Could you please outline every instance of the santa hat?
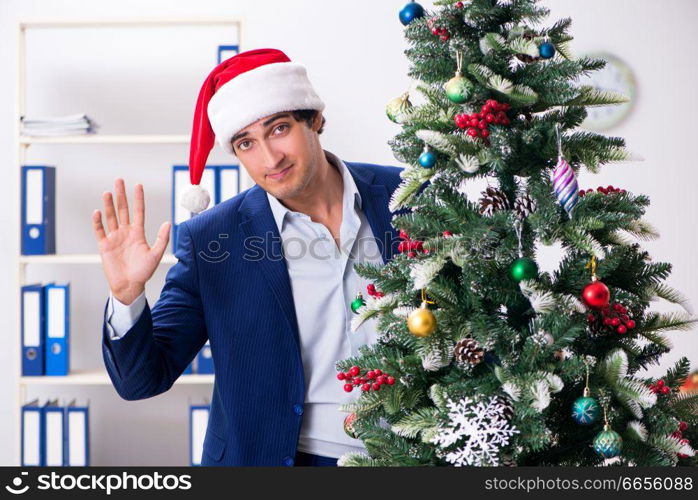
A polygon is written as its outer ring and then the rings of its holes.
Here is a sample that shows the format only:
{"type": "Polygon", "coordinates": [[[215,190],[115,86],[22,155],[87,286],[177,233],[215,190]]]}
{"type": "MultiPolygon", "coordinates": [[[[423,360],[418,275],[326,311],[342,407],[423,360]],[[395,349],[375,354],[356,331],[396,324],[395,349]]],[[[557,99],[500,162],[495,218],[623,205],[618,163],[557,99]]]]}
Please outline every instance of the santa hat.
{"type": "Polygon", "coordinates": [[[208,75],[199,93],[194,116],[190,150],[189,168],[191,187],[184,192],[180,204],[191,212],[200,213],[210,204],[210,194],[199,185],[210,152],[216,141],[226,153],[234,154],[230,139],[239,131],[263,117],[279,112],[306,109],[323,110],[325,106],[314,90],[308,79],[305,67],[291,61],[282,51],[268,48],[242,52],[222,62],[208,75]]]}

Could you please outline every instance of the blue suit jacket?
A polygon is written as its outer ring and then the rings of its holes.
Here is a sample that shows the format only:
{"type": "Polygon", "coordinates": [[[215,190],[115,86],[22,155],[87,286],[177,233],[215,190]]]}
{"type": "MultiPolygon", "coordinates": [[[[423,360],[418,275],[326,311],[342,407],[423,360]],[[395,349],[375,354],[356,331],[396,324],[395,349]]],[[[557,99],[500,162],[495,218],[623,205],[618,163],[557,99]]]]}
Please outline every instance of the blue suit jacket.
{"type": "MultiPolygon", "coordinates": [[[[215,371],[211,410],[203,447],[202,465],[265,466],[293,465],[301,426],[305,393],[305,383],[294,303],[280,237],[265,191],[255,186],[187,221],[180,226],[176,255],[178,261],[168,272],[160,297],[151,310],[148,304],[136,323],[120,340],[111,340],[103,325],[102,352],[107,371],[118,394],[126,400],[145,399],[168,391],[209,338],[215,371]]],[[[399,240],[398,232],[391,225],[391,214],[388,208],[390,196],[400,182],[398,167],[345,162],[362,197],[363,209],[386,263],[395,254],[399,240]]]]}

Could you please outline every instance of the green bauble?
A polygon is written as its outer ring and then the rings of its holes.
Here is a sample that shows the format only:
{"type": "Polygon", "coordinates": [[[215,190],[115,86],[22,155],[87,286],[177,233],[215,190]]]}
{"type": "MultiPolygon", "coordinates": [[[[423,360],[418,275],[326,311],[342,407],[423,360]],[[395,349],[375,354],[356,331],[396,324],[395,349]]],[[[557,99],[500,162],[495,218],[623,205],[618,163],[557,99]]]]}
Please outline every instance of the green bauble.
{"type": "Polygon", "coordinates": [[[515,260],[510,267],[510,276],[517,282],[536,278],[538,274],[538,269],[537,264],[533,260],[523,257],[522,257],[515,260]]]}
{"type": "Polygon", "coordinates": [[[581,396],[575,400],[572,407],[572,416],[576,423],[584,425],[589,425],[593,423],[598,419],[600,412],[600,407],[594,398],[585,396],[581,396]]]}
{"type": "Polygon", "coordinates": [[[472,95],[474,88],[471,82],[464,77],[458,74],[457,74],[447,82],[444,87],[448,99],[453,102],[459,104],[466,102],[472,95]]]}
{"type": "Polygon", "coordinates": [[[360,292],[356,295],[358,296],[353,300],[351,304],[351,308],[353,313],[358,314],[360,308],[365,305],[365,302],[363,298],[361,293],[360,292]]]}
{"type": "Polygon", "coordinates": [[[407,92],[401,96],[393,99],[389,101],[386,107],[386,114],[390,120],[396,123],[400,123],[401,115],[412,107],[412,105],[410,101],[407,92]]]}
{"type": "Polygon", "coordinates": [[[617,456],[620,454],[622,447],[622,437],[616,432],[610,429],[608,425],[606,425],[603,431],[596,435],[593,444],[594,450],[600,455],[605,458],[612,458],[617,456]]]}

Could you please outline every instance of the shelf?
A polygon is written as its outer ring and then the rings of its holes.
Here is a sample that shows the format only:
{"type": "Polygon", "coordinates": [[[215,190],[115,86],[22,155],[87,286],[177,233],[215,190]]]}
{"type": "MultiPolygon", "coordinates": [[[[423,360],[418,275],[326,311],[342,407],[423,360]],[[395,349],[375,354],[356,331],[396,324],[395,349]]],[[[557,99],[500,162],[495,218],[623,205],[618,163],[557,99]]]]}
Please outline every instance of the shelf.
{"type": "MultiPolygon", "coordinates": [[[[24,376],[20,377],[20,383],[27,385],[109,385],[113,384],[106,371],[93,370],[95,371],[76,371],[66,376],[24,376]]],[[[174,385],[187,384],[212,384],[214,381],[214,375],[210,374],[182,374],[174,385]]]]}
{"type": "Polygon", "coordinates": [[[19,139],[20,144],[30,145],[33,144],[189,144],[191,139],[189,135],[115,135],[87,134],[83,135],[47,136],[31,136],[21,135],[19,139]]]}
{"type": "Polygon", "coordinates": [[[241,22],[240,18],[212,17],[190,18],[156,18],[142,17],[140,18],[118,18],[52,19],[28,19],[22,20],[19,24],[20,29],[25,30],[29,28],[72,28],[95,27],[158,26],[187,26],[210,25],[223,25],[238,24],[241,22]]]}
{"type": "MultiPolygon", "coordinates": [[[[34,149],[32,145],[48,145],[49,149],[41,146],[36,152],[52,149],[57,145],[66,145],[70,150],[91,145],[96,149],[122,145],[141,147],[152,145],[161,146],[152,150],[181,151],[182,146],[188,146],[191,140],[190,131],[183,127],[176,128],[182,133],[163,133],[157,130],[135,133],[131,130],[109,133],[76,134],[56,136],[32,136],[30,131],[23,131],[19,117],[27,115],[27,64],[31,47],[27,47],[27,34],[36,29],[57,29],[57,35],[62,35],[61,30],[104,28],[166,28],[222,26],[230,33],[230,42],[241,46],[241,20],[223,16],[209,17],[145,17],[124,18],[49,18],[45,17],[21,19],[17,26],[17,89],[14,119],[15,128],[12,139],[17,151],[17,167],[13,168],[17,193],[22,194],[21,166],[27,164],[27,157],[34,149]]],[[[18,463],[22,453],[21,408],[27,400],[27,393],[36,388],[44,388],[46,392],[53,392],[55,397],[63,393],[70,393],[81,387],[106,388],[113,387],[111,380],[104,367],[97,365],[94,369],[74,370],[67,376],[22,376],[20,362],[15,374],[17,394],[15,413],[14,451],[18,463]]],[[[97,253],[89,253],[41,255],[22,255],[18,244],[16,250],[18,269],[16,284],[17,290],[25,284],[29,264],[76,265],[101,265],[101,256],[97,253]]],[[[173,385],[186,387],[188,392],[196,388],[210,389],[216,380],[213,374],[180,375],[173,385]]],[[[168,267],[158,268],[163,271],[178,261],[169,248],[160,263],[168,267]]],[[[15,317],[21,318],[21,293],[15,293],[15,317]]],[[[13,331],[18,354],[21,346],[21,324],[13,331]]],[[[91,247],[88,252],[97,252],[97,247],[91,247]]],[[[42,82],[48,86],[51,82],[42,82]]]]}
{"type": "MultiPolygon", "coordinates": [[[[54,255],[23,255],[19,257],[20,264],[101,264],[101,259],[99,254],[56,254],[54,255]]],[[[174,254],[165,254],[160,262],[161,265],[167,264],[171,265],[176,263],[177,259],[174,254]]]]}

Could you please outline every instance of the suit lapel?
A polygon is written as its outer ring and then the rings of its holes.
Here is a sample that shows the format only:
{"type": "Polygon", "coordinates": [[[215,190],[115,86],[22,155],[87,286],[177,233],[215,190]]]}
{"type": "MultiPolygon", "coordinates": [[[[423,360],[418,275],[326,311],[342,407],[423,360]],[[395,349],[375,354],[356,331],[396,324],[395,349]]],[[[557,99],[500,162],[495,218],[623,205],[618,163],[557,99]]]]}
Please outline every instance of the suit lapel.
{"type": "Polygon", "coordinates": [[[263,258],[249,261],[248,265],[258,266],[266,277],[274,295],[288,321],[297,342],[299,342],[299,333],[291,286],[285,259],[283,255],[282,241],[264,190],[255,184],[250,190],[240,207],[240,212],[247,217],[239,225],[245,238],[255,238],[251,241],[261,241],[265,253],[263,258]]]}
{"type": "Polygon", "coordinates": [[[345,162],[356,184],[362,199],[362,207],[374,235],[384,263],[391,259],[396,252],[399,241],[399,233],[390,225],[391,215],[388,207],[389,203],[389,194],[386,186],[382,184],[373,184],[375,173],[368,169],[357,164],[345,162]]]}

